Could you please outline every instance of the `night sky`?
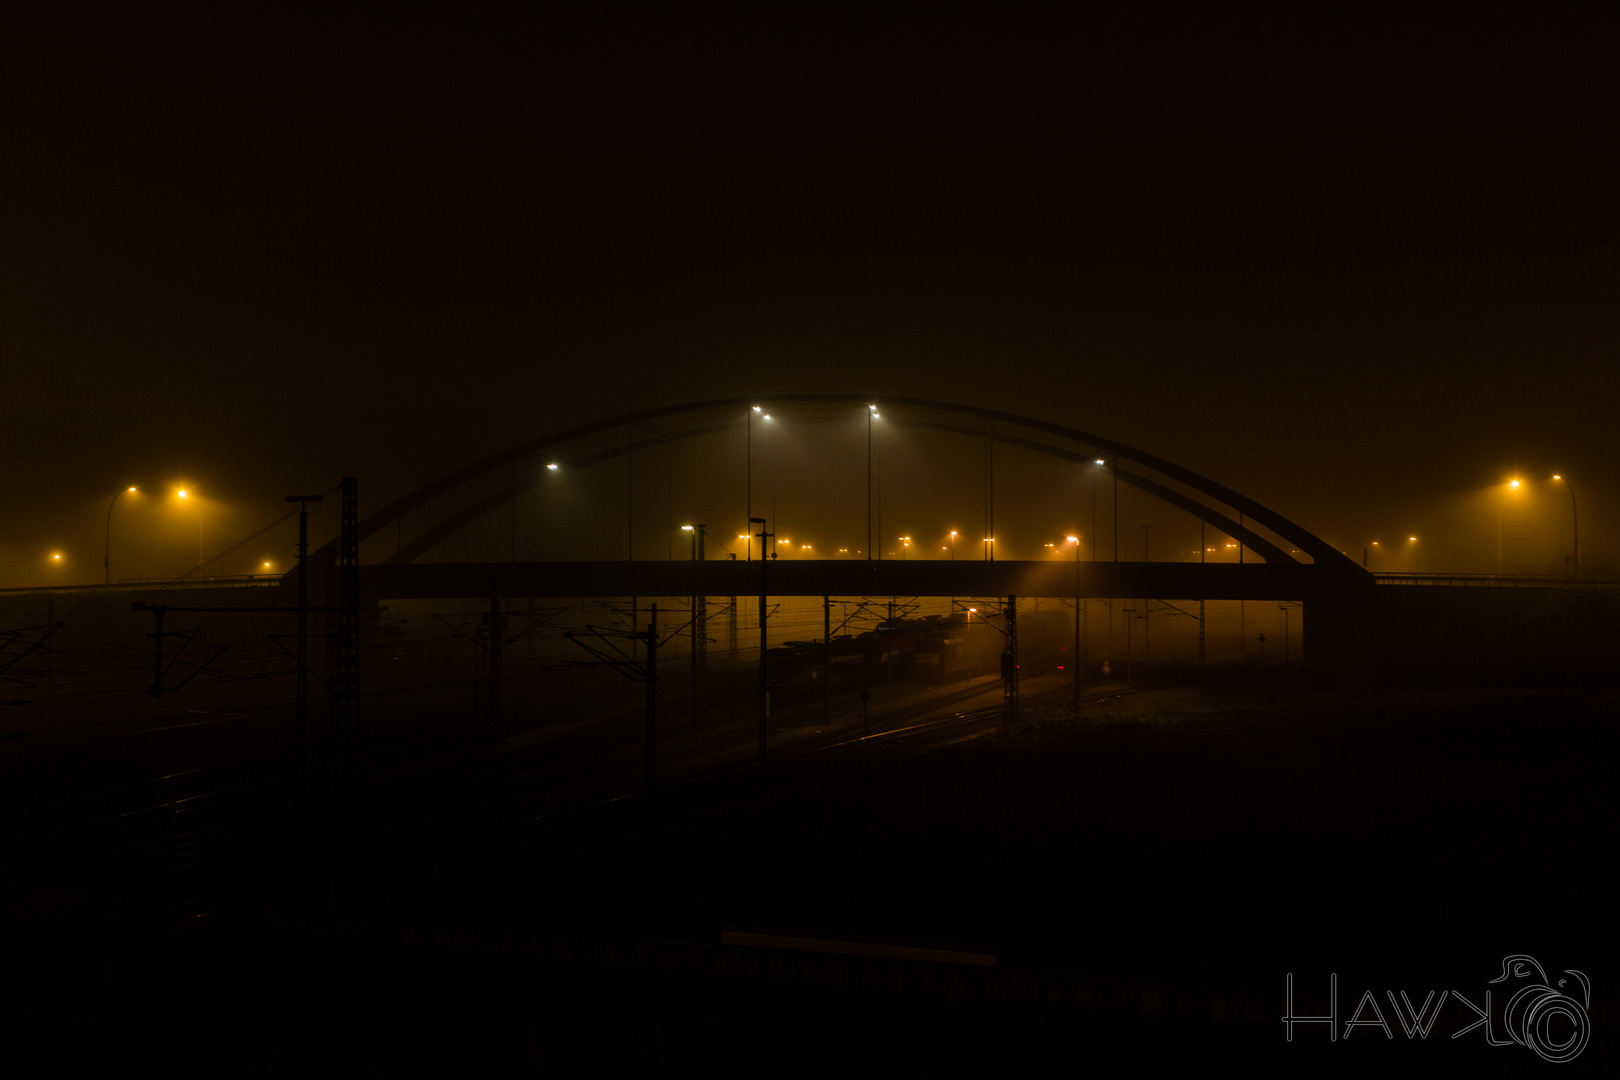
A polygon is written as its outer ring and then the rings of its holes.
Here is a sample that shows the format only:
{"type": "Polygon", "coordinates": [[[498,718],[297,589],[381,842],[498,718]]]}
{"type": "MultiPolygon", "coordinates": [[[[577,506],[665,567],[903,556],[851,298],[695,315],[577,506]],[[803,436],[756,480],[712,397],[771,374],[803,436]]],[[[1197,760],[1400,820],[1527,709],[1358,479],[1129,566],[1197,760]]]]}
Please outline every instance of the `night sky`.
{"type": "Polygon", "coordinates": [[[469,461],[573,424],[682,401],[801,392],[910,396],[984,405],[1082,428],[1181,463],[1258,499],[1349,551],[1379,537],[1420,531],[1461,570],[1486,571],[1482,499],[1508,475],[1524,476],[1540,499],[1533,572],[1557,568],[1568,497],[1545,479],[1560,470],[1578,486],[1583,563],[1620,578],[1620,476],[1612,418],[1620,398],[1616,19],[1595,5],[1133,4],[1021,16],[986,7],[703,5],[498,8],[282,4],[12,6],[0,23],[0,368],[5,374],[0,585],[98,581],[107,501],[123,485],[196,484],[242,535],[283,512],[282,496],[358,475],[370,509],[469,461]],[[51,550],[69,551],[73,567],[49,568],[51,550]]]}

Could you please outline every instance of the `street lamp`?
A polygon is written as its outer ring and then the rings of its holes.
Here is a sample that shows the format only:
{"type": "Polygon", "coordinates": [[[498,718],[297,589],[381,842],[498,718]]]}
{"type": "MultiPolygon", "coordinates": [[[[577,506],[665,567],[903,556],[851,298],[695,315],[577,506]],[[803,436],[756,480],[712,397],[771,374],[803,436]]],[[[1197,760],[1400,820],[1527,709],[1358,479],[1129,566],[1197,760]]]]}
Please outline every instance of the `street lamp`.
{"type": "Polygon", "coordinates": [[[994,561],[993,546],[994,542],[994,538],[985,538],[983,542],[985,546],[985,561],[994,561]]]}
{"type": "Polygon", "coordinates": [[[907,554],[909,549],[910,537],[899,537],[898,539],[902,544],[902,553],[903,561],[906,561],[907,554]]]}
{"type": "MultiPolygon", "coordinates": [[[[1096,513],[1096,470],[1091,470],[1091,534],[1094,539],[1091,554],[1091,560],[1095,562],[1096,554],[1095,536],[1097,536],[1096,513]]],[[[1098,458],[1093,460],[1096,466],[1101,466],[1105,464],[1104,459],[1098,458]]]]}
{"type": "Polygon", "coordinates": [[[1574,581],[1579,582],[1578,513],[1573,485],[1564,477],[1560,474],[1554,474],[1551,479],[1563,482],[1570,494],[1572,506],[1572,519],[1574,571],[1574,581]]]}
{"type": "Polygon", "coordinates": [[[1504,570],[1503,531],[1503,509],[1507,492],[1518,490],[1521,485],[1520,479],[1512,479],[1505,486],[1502,499],[1498,503],[1498,575],[1502,574],[1504,570]]]}
{"type": "MultiPolygon", "coordinates": [[[[751,433],[753,414],[762,413],[762,407],[754,405],[746,415],[745,436],[745,499],[746,515],[752,522],[751,505],[751,448],[752,444],[751,433]]],[[[745,550],[745,561],[751,561],[751,541],[745,550]]]]}
{"type": "Polygon", "coordinates": [[[867,535],[868,545],[866,550],[869,562],[873,557],[873,527],[872,523],[873,511],[873,436],[872,421],[880,418],[875,404],[868,405],[867,424],[867,484],[868,524],[867,535]]]}
{"type": "MultiPolygon", "coordinates": [[[[199,503],[193,513],[196,537],[195,556],[195,565],[199,570],[203,563],[203,542],[201,517],[203,508],[199,503]]],[[[183,505],[191,500],[192,493],[186,486],[176,489],[175,496],[183,505]]]]}
{"type": "Polygon", "coordinates": [[[1067,536],[1066,541],[1075,544],[1075,611],[1074,644],[1071,662],[1073,669],[1073,686],[1074,704],[1078,709],[1080,694],[1080,669],[1081,665],[1080,652],[1081,595],[1080,556],[1080,542],[1078,536],[1067,536]]]}
{"type": "Polygon", "coordinates": [[[113,509],[120,496],[125,493],[132,493],[137,490],[135,486],[130,486],[115,493],[110,502],[106,522],[106,530],[104,556],[104,564],[105,584],[110,586],[110,521],[113,509]]]}
{"type": "Polygon", "coordinates": [[[706,524],[695,524],[681,525],[680,530],[691,533],[692,549],[692,560],[698,562],[701,558],[702,544],[705,534],[706,524]]]}
{"type": "MultiPolygon", "coordinates": [[[[690,701],[694,728],[697,720],[700,668],[706,665],[706,620],[707,596],[694,593],[690,599],[692,618],[692,644],[690,660],[690,701]]],[[[692,561],[704,561],[704,545],[706,525],[699,523],[680,526],[681,530],[692,534],[692,561]]]]}
{"type": "Polygon", "coordinates": [[[954,530],[949,533],[950,543],[950,558],[954,563],[954,556],[956,540],[958,533],[954,530]]]}

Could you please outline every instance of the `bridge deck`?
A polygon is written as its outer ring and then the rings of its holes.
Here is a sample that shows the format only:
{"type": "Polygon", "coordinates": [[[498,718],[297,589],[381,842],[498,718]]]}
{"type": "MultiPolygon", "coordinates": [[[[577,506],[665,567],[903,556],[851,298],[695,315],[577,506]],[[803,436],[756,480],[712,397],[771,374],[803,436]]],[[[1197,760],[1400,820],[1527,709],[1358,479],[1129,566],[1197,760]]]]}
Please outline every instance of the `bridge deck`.
{"type": "Polygon", "coordinates": [[[1341,596],[1359,586],[1371,587],[1370,576],[1363,581],[1311,565],[1073,562],[1037,561],[924,561],[796,560],[769,563],[730,561],[638,561],[373,565],[360,567],[362,596],[370,600],[422,598],[624,596],[757,595],[763,586],[773,596],[872,595],[939,596],[1144,597],[1226,599],[1318,599],[1341,596]]]}

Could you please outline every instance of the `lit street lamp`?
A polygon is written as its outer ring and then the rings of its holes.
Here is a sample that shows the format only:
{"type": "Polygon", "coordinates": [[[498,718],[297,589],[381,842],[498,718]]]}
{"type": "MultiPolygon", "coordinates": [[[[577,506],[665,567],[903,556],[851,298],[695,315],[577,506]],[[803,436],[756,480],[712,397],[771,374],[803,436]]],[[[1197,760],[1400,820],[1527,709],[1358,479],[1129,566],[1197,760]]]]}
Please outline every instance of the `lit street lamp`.
{"type": "MultiPolygon", "coordinates": [[[[194,520],[196,528],[195,566],[200,569],[204,559],[203,551],[202,520],[201,522],[202,506],[198,504],[194,513],[194,520]]],[[[191,497],[191,493],[188,488],[178,488],[175,495],[184,505],[191,497]]]]}
{"type": "Polygon", "coordinates": [[[1513,479],[1506,484],[1503,490],[1503,498],[1498,501],[1498,575],[1502,574],[1504,570],[1503,529],[1503,508],[1507,493],[1511,491],[1517,491],[1522,483],[1517,479],[1513,479]]]}
{"type": "Polygon", "coordinates": [[[110,586],[110,522],[113,509],[119,497],[126,492],[132,493],[138,490],[133,485],[116,492],[109,504],[106,522],[106,530],[104,554],[104,564],[105,584],[110,586]]]}
{"type": "Polygon", "coordinates": [[[1080,646],[1081,601],[1080,544],[1078,536],[1067,536],[1066,540],[1075,545],[1075,611],[1074,644],[1071,662],[1073,669],[1073,691],[1075,708],[1078,708],[1080,697],[1080,669],[1081,665],[1080,646]]]}
{"type": "Polygon", "coordinates": [[[1578,583],[1579,577],[1578,510],[1576,504],[1576,499],[1572,484],[1560,474],[1554,474],[1551,479],[1563,482],[1570,493],[1572,506],[1573,578],[1578,583]]]}
{"type": "MultiPolygon", "coordinates": [[[[867,536],[868,545],[866,550],[868,561],[872,561],[874,548],[873,541],[873,439],[872,420],[880,418],[875,404],[868,406],[867,421],[867,514],[868,521],[867,536]]],[[[881,527],[881,517],[879,513],[879,527],[881,527]]]]}
{"type": "MultiPolygon", "coordinates": [[[[752,441],[751,436],[752,420],[754,413],[762,413],[762,406],[751,406],[750,411],[746,414],[745,437],[745,502],[746,514],[752,522],[751,505],[752,486],[751,479],[751,455],[752,441]]],[[[745,549],[745,561],[751,561],[751,541],[745,549]]],[[[766,555],[762,549],[762,558],[766,555]]]]}
{"type": "MultiPolygon", "coordinates": [[[[700,669],[706,665],[706,620],[707,596],[695,593],[690,599],[692,618],[692,644],[690,660],[690,699],[694,728],[697,720],[700,669]]],[[[692,562],[704,561],[705,523],[682,525],[681,530],[692,534],[692,562]]]]}

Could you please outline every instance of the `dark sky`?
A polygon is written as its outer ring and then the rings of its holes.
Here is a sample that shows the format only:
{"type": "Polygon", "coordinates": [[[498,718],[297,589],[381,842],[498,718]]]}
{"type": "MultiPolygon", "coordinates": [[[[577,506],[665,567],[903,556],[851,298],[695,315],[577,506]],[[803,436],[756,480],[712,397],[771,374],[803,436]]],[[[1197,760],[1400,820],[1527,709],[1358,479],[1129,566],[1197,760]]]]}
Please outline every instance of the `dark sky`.
{"type": "Polygon", "coordinates": [[[1344,547],[1407,530],[1466,529],[1455,508],[1509,473],[1576,477],[1586,558],[1615,552],[1618,262],[1615,21],[1596,5],[1132,4],[1032,16],[931,4],[837,7],[532,5],[528,7],[249,4],[38,6],[0,19],[0,356],[6,393],[0,585],[34,582],[48,548],[67,545],[85,582],[97,579],[106,499],[122,485],[188,479],[234,509],[244,530],[281,512],[281,496],[357,474],[372,508],[473,458],[571,424],[684,400],[797,391],[906,395],[982,404],[1074,425],[1180,462],[1256,497],[1344,547]]]}

